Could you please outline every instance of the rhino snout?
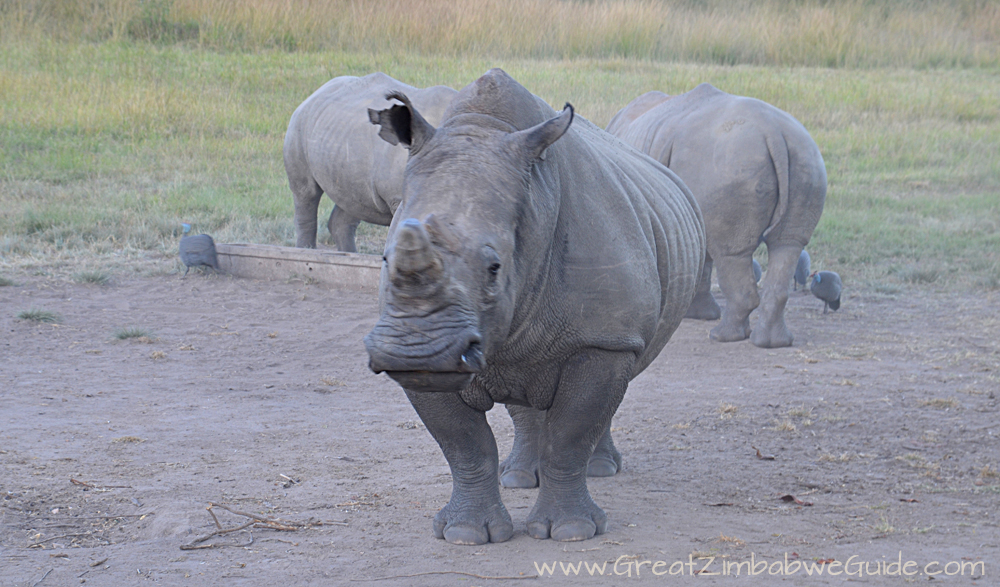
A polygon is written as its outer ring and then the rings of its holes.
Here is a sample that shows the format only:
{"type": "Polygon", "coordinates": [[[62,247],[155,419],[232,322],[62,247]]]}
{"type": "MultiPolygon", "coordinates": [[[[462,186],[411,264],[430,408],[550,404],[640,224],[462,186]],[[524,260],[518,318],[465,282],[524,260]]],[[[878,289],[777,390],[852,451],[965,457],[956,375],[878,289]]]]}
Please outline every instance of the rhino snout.
{"type": "Polygon", "coordinates": [[[438,337],[415,344],[402,342],[399,337],[387,336],[377,328],[364,339],[369,355],[369,368],[376,373],[386,372],[417,371],[436,373],[463,373],[476,374],[487,366],[482,348],[482,337],[476,329],[467,329],[453,336],[438,337]]]}

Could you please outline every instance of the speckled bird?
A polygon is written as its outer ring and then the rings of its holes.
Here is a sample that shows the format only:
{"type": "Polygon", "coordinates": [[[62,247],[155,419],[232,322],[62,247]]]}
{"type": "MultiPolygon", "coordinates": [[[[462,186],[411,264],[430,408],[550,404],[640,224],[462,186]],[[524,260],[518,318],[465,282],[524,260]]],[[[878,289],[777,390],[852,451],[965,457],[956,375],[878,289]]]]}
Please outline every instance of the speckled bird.
{"type": "Polygon", "coordinates": [[[835,311],[839,309],[841,296],[842,286],[841,278],[837,273],[829,271],[819,271],[810,275],[813,279],[810,288],[813,295],[824,302],[824,315],[831,309],[835,311]]]}
{"type": "Polygon", "coordinates": [[[188,236],[192,226],[185,223],[183,227],[183,235],[179,244],[179,254],[182,261],[186,266],[185,278],[191,267],[207,266],[218,272],[219,268],[214,241],[211,236],[204,234],[188,236]]]}

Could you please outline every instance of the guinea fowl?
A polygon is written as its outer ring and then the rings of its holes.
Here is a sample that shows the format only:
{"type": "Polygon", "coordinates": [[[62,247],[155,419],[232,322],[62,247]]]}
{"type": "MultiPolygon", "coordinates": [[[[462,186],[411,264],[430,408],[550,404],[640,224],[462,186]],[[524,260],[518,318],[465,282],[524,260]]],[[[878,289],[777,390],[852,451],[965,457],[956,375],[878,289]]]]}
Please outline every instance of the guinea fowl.
{"type": "Polygon", "coordinates": [[[810,265],[811,263],[809,253],[803,249],[799,257],[793,279],[793,290],[797,290],[798,285],[805,287],[806,284],[810,275],[810,265]]]}
{"type": "Polygon", "coordinates": [[[186,276],[191,267],[206,266],[218,272],[219,268],[214,241],[211,236],[204,234],[188,236],[191,226],[185,223],[183,227],[183,235],[179,244],[179,255],[186,268],[184,276],[186,276]]]}
{"type": "Polygon", "coordinates": [[[813,280],[810,286],[810,289],[813,295],[824,302],[824,314],[828,312],[828,308],[835,311],[839,309],[842,287],[841,277],[837,273],[829,271],[820,271],[812,274],[813,280]]]}

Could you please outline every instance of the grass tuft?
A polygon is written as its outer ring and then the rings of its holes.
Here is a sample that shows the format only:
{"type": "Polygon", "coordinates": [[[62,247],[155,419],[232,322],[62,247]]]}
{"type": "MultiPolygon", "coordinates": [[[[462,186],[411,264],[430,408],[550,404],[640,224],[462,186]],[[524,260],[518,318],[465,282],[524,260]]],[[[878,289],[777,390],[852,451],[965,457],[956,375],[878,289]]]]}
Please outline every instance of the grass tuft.
{"type": "Polygon", "coordinates": [[[153,340],[152,334],[149,330],[138,327],[124,327],[114,332],[114,338],[120,340],[136,339],[141,342],[145,342],[153,340]]]}
{"type": "Polygon", "coordinates": [[[720,419],[725,420],[729,420],[733,418],[737,415],[739,409],[737,405],[726,402],[722,402],[717,409],[718,414],[719,412],[720,419]]]}
{"type": "Polygon", "coordinates": [[[919,402],[919,406],[924,407],[930,407],[942,409],[954,409],[960,407],[960,403],[954,398],[935,398],[928,400],[922,400],[919,402]]]}
{"type": "Polygon", "coordinates": [[[99,285],[103,286],[109,284],[111,279],[110,275],[105,272],[97,270],[92,271],[86,271],[78,273],[74,276],[74,281],[81,283],[99,285]]]}
{"type": "Polygon", "coordinates": [[[8,278],[0,276],[0,287],[12,286],[16,285],[14,281],[8,278]]]}
{"type": "Polygon", "coordinates": [[[19,319],[41,323],[57,323],[61,321],[61,317],[56,313],[49,311],[38,309],[31,309],[20,312],[17,316],[19,319]]]}

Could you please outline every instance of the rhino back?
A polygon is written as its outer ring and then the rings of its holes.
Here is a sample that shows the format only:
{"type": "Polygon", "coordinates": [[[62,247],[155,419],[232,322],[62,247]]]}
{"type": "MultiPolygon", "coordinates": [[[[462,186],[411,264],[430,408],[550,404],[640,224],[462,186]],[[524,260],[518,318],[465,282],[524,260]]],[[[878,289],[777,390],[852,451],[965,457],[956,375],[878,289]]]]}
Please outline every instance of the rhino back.
{"type": "Polygon", "coordinates": [[[439,121],[455,90],[444,86],[418,89],[398,81],[382,73],[374,73],[364,77],[343,76],[332,79],[317,90],[296,109],[291,118],[285,140],[284,154],[286,169],[290,176],[294,173],[309,176],[345,210],[367,222],[388,225],[402,196],[403,173],[407,159],[407,151],[402,146],[393,146],[378,138],[376,128],[369,123],[367,108],[381,109],[390,106],[384,95],[391,91],[399,91],[409,96],[433,124],[439,121]]]}
{"type": "Polygon", "coordinates": [[[820,216],[796,208],[808,204],[814,209],[817,197],[788,198],[788,192],[817,195],[820,203],[825,195],[825,167],[818,148],[803,126],[789,114],[760,100],[727,94],[707,84],[652,107],[616,135],[668,166],[688,185],[701,206],[709,235],[726,233],[728,238],[710,242],[710,246],[724,248],[712,251],[713,255],[734,253],[756,247],[761,236],[754,227],[764,225],[780,239],[781,220],[788,216],[814,215],[817,224],[820,216]],[[782,195],[781,174],[791,183],[782,195]],[[732,217],[745,220],[734,226],[732,217]]]}

